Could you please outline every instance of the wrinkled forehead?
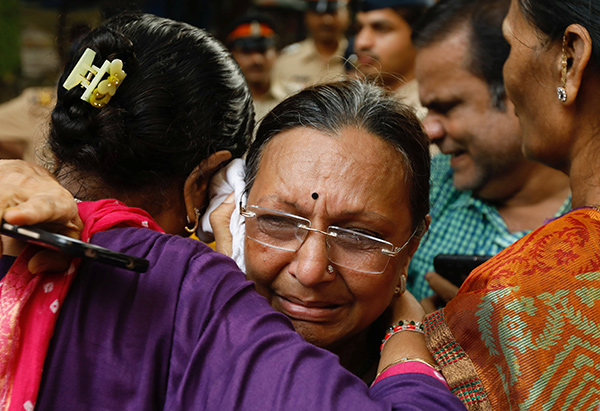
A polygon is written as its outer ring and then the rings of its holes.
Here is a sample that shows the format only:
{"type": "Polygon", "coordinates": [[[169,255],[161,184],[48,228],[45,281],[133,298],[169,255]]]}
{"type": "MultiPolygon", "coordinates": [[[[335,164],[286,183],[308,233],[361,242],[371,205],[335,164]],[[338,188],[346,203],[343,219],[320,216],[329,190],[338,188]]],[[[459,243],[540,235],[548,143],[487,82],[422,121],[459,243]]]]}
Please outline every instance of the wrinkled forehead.
{"type": "Polygon", "coordinates": [[[310,162],[322,162],[325,158],[332,159],[346,159],[359,163],[367,164],[372,162],[377,164],[399,160],[403,158],[397,148],[390,142],[371,132],[351,126],[347,126],[338,131],[323,131],[310,127],[297,127],[281,132],[273,137],[266,145],[263,151],[261,162],[270,156],[279,159],[283,156],[293,156],[290,158],[302,158],[310,162]]]}
{"type": "Polygon", "coordinates": [[[251,193],[258,187],[264,189],[268,186],[270,190],[285,190],[287,186],[302,184],[313,185],[306,190],[316,189],[361,191],[366,188],[375,188],[378,184],[380,190],[385,190],[388,185],[401,185],[405,180],[405,157],[389,142],[368,132],[348,127],[335,134],[328,134],[306,127],[301,127],[282,132],[269,141],[263,151],[251,193]]]}
{"type": "Polygon", "coordinates": [[[297,128],[283,132],[266,145],[255,179],[247,199],[248,203],[300,215],[309,218],[318,218],[330,221],[366,219],[373,223],[379,219],[393,220],[400,209],[401,215],[410,215],[410,198],[403,155],[390,143],[376,136],[360,130],[348,128],[335,135],[329,135],[307,128],[297,128]]]}

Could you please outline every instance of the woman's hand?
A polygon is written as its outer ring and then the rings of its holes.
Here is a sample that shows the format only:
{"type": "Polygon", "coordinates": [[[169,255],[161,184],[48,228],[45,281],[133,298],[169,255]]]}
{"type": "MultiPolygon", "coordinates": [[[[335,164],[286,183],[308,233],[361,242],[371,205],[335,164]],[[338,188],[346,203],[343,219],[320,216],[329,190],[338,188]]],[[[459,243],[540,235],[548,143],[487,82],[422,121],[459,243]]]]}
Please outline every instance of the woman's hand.
{"type": "Polygon", "coordinates": [[[232,193],[210,214],[209,218],[213,231],[215,239],[215,250],[230,257],[232,256],[232,245],[233,239],[230,230],[230,223],[232,214],[235,210],[234,193],[232,193]]]}
{"type": "Polygon", "coordinates": [[[15,225],[30,225],[43,223],[47,227],[53,227],[52,231],[75,238],[79,238],[83,225],[78,213],[77,207],[72,195],[62,187],[49,171],[38,165],[18,160],[0,160],[0,217],[15,225]]]}
{"type": "MultiPolygon", "coordinates": [[[[381,354],[378,370],[379,373],[397,359],[405,357],[412,357],[419,358],[431,364],[435,364],[434,360],[426,346],[424,335],[420,333],[412,331],[403,331],[394,335],[388,339],[381,354]]],[[[425,313],[421,305],[410,292],[406,291],[401,295],[393,298],[391,306],[393,315],[393,319],[395,323],[401,320],[406,321],[412,320],[422,322],[425,313]]]]}
{"type": "MultiPolygon", "coordinates": [[[[0,218],[11,224],[20,225],[27,225],[42,224],[45,229],[75,238],[80,238],[83,223],[79,217],[77,207],[72,195],[58,183],[54,176],[44,168],[38,165],[18,160],[0,160],[0,218]]],[[[60,269],[65,265],[66,259],[62,254],[47,251],[43,251],[30,260],[29,269],[33,272],[60,269]]],[[[11,240],[3,239],[4,246],[9,246],[13,252],[21,248],[11,240]]]]}
{"type": "Polygon", "coordinates": [[[392,313],[392,317],[394,321],[403,320],[408,320],[421,321],[424,317],[425,313],[422,307],[416,299],[409,291],[406,291],[399,296],[394,296],[391,303],[392,313]]]}

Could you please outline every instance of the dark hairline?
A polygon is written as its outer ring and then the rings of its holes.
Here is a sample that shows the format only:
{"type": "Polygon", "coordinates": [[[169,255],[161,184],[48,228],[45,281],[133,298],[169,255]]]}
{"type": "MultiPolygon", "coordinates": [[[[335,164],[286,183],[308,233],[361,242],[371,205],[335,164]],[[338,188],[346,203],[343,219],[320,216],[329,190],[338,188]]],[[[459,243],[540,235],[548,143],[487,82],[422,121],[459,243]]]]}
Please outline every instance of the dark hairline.
{"type": "MultiPolygon", "coordinates": [[[[484,20],[483,16],[477,20],[477,13],[481,13],[483,6],[478,7],[474,2],[461,9],[464,13],[457,17],[456,11],[448,19],[448,13],[440,18],[439,15],[434,15],[433,23],[427,20],[427,14],[418,21],[412,39],[416,50],[427,48],[439,44],[452,36],[461,35],[461,30],[464,30],[468,45],[464,61],[460,65],[474,76],[484,81],[488,88],[492,102],[492,108],[501,111],[506,111],[504,83],[501,74],[498,81],[486,78],[486,71],[480,57],[487,55],[491,56],[495,51],[487,51],[487,46],[476,36],[476,24],[484,20]]],[[[436,11],[436,5],[432,9],[436,11]]]]}

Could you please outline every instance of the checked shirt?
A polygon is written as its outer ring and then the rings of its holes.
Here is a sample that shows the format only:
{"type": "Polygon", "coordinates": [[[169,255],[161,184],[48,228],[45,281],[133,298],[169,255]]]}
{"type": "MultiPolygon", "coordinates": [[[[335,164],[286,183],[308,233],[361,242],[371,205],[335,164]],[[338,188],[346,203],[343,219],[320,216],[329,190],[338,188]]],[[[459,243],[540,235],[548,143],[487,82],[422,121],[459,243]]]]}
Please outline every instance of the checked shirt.
{"type": "MultiPolygon", "coordinates": [[[[473,197],[471,191],[459,191],[454,188],[453,181],[453,172],[450,166],[450,156],[439,154],[432,159],[430,200],[431,204],[431,224],[412,260],[408,270],[407,288],[418,300],[430,296],[433,292],[424,277],[428,271],[434,271],[433,260],[437,254],[467,254],[494,255],[531,231],[509,232],[505,223],[499,214],[495,206],[480,199],[473,197]]],[[[570,210],[570,195],[554,216],[548,216],[548,220],[561,216],[570,210]]]]}

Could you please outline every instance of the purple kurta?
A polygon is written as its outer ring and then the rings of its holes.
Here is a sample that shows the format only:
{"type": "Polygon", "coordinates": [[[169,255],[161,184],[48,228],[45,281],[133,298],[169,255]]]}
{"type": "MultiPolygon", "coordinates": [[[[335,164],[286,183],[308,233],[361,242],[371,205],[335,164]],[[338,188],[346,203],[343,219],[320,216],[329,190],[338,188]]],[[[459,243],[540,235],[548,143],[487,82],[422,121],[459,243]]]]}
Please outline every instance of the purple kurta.
{"type": "Polygon", "coordinates": [[[305,410],[464,409],[459,400],[438,380],[423,374],[404,374],[386,378],[370,389],[364,383],[341,367],[335,355],[305,342],[293,329],[287,318],[273,310],[237,268],[233,261],[197,241],[157,233],[148,229],[120,228],[96,234],[92,239],[95,244],[149,259],[149,272],[140,274],[96,263],[84,262],[62,307],[45,363],[36,410],[305,410]]]}

